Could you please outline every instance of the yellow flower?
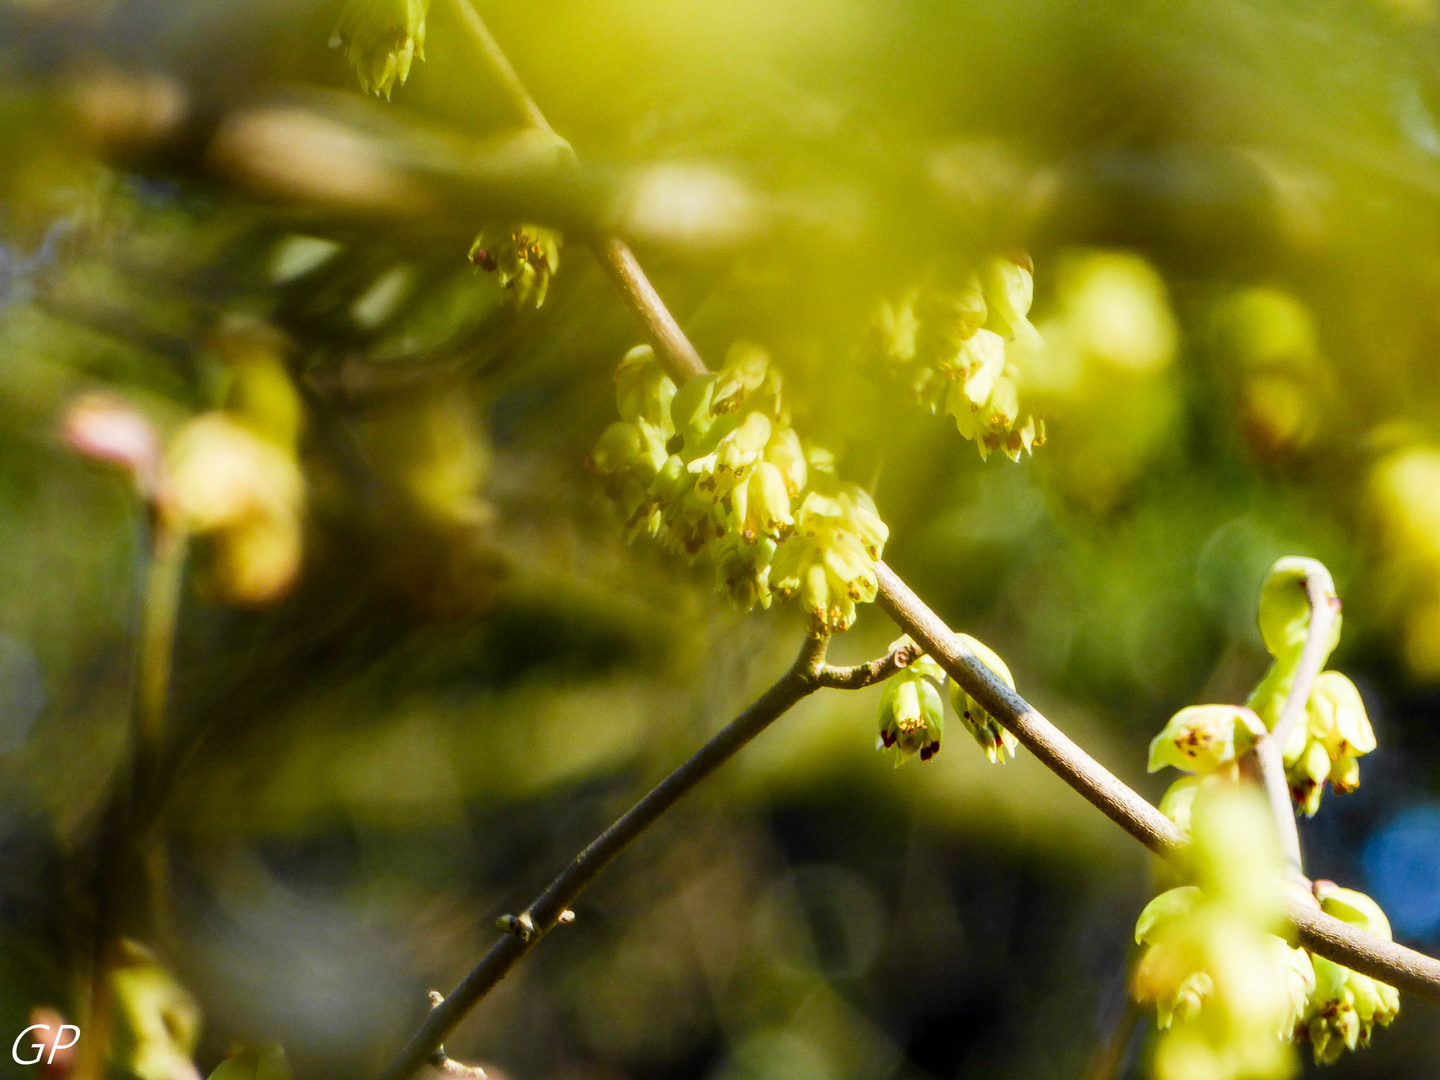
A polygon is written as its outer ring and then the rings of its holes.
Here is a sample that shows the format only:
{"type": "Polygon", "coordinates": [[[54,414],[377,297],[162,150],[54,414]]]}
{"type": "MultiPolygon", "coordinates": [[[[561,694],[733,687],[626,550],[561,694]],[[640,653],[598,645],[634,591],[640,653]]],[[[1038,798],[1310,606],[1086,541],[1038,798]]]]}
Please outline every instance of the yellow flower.
{"type": "Polygon", "coordinates": [[[330,40],[331,48],[343,48],[347,59],[355,70],[362,87],[366,92],[389,98],[395,85],[406,83],[414,59],[423,60],[429,0],[346,0],[330,40]]]}

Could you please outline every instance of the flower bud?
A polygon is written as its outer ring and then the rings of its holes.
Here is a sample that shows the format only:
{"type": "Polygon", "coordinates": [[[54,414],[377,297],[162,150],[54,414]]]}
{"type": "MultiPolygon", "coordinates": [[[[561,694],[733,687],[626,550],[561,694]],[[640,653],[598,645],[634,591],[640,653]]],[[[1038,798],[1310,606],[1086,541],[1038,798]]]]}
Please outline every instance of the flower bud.
{"type": "Polygon", "coordinates": [[[887,364],[899,367],[910,364],[916,358],[919,323],[915,309],[916,296],[913,292],[896,303],[882,302],[875,315],[873,326],[879,354],[887,364]]]}
{"type": "Polygon", "coordinates": [[[1232,762],[1249,747],[1252,740],[1245,722],[1246,713],[1253,717],[1253,713],[1241,706],[1219,705],[1190,706],[1177,712],[1150,744],[1148,771],[1155,772],[1169,765],[1188,772],[1206,775],[1232,762]]]}
{"type": "Polygon", "coordinates": [[[413,59],[424,59],[425,34],[429,0],[346,0],[329,42],[332,48],[343,48],[347,60],[355,70],[363,91],[390,98],[394,85],[406,83],[413,59]]]}
{"type": "Polygon", "coordinates": [[[1175,781],[1166,792],[1158,804],[1158,809],[1168,817],[1184,832],[1190,832],[1194,802],[1202,784],[1208,778],[1195,775],[1186,775],[1175,781]]]}
{"type": "Polygon", "coordinates": [[[618,421],[607,427],[589,458],[590,467],[603,478],[634,476],[647,485],[653,480],[667,460],[662,432],[641,418],[635,422],[618,421]]]}
{"type": "Polygon", "coordinates": [[[551,229],[529,224],[521,224],[508,229],[487,227],[474,241],[469,253],[471,264],[487,272],[496,273],[499,284],[517,308],[529,305],[538,308],[543,305],[551,278],[558,270],[561,234],[551,229]]]}
{"type": "Polygon", "coordinates": [[[841,509],[840,526],[855,535],[871,559],[879,561],[888,536],[888,528],[879,516],[872,497],[862,488],[853,484],[843,484],[836,497],[841,509]]]}
{"type": "MultiPolygon", "coordinates": [[[[1259,628],[1267,649],[1277,658],[1303,650],[1309,627],[1310,609],[1307,582],[1312,579],[1319,580],[1326,598],[1338,608],[1338,599],[1329,571],[1317,560],[1301,557],[1284,557],[1277,561],[1271,569],[1262,587],[1258,616],[1259,628]]],[[[1338,640],[1341,623],[1337,614],[1327,656],[1338,640]]]]}
{"type": "Polygon", "coordinates": [[[730,348],[718,374],[712,402],[712,409],[716,414],[735,411],[747,397],[764,383],[771,366],[768,352],[755,344],[745,341],[736,341],[730,348]]]}
{"type": "Polygon", "coordinates": [[[773,540],[763,537],[753,542],[747,542],[732,534],[720,540],[715,549],[715,559],[718,587],[725,591],[739,610],[748,611],[757,604],[764,608],[769,608],[772,594],[769,584],[770,565],[778,547],[773,540]]]}
{"type": "Polygon", "coordinates": [[[823,565],[817,562],[807,566],[804,572],[800,589],[800,603],[813,622],[824,624],[829,623],[832,611],[828,576],[823,565]]]}
{"type": "MultiPolygon", "coordinates": [[[[993,331],[979,329],[963,343],[955,362],[959,377],[956,384],[962,390],[964,402],[972,413],[980,410],[988,401],[996,380],[1005,368],[1005,340],[993,331]]],[[[947,410],[958,416],[963,408],[958,401],[955,407],[947,406],[947,410]]]]}
{"type": "Polygon", "coordinates": [[[670,407],[675,435],[683,441],[683,453],[688,459],[698,455],[706,445],[711,428],[717,423],[712,407],[717,375],[710,374],[686,380],[677,390],[670,407]]]}
{"type": "Polygon", "coordinates": [[[765,460],[777,468],[791,497],[797,497],[804,488],[807,480],[807,463],[801,443],[793,428],[775,425],[764,453],[765,460]]]}
{"type": "MultiPolygon", "coordinates": [[[[950,703],[966,728],[992,763],[1002,764],[1016,753],[1019,742],[962,687],[952,679],[947,684],[950,703]]],[[[1014,690],[1014,681],[1009,669],[995,653],[982,643],[968,635],[958,634],[958,639],[987,667],[1010,688],[1014,690]]]]}
{"type": "Polygon", "coordinates": [[[982,280],[992,316],[1006,329],[1025,319],[1029,311],[1033,297],[1033,276],[1025,266],[1006,256],[998,256],[988,260],[984,267],[982,280]]]}
{"type": "Polygon", "coordinates": [[[873,562],[858,540],[850,533],[836,532],[823,548],[823,563],[829,575],[832,594],[838,591],[852,602],[873,602],[878,586],[873,562]]]}
{"type": "Polygon", "coordinates": [[[1376,740],[1361,697],[1353,682],[1339,671],[1324,671],[1317,677],[1307,704],[1307,724],[1311,735],[1322,742],[1330,756],[1337,758],[1343,755],[1360,756],[1376,749],[1376,740]]]}
{"type": "Polygon", "coordinates": [[[768,462],[761,462],[751,474],[748,480],[735,488],[732,494],[733,510],[742,538],[747,542],[753,542],[761,537],[780,538],[794,524],[790,511],[790,498],[780,471],[768,462]]]}
{"type": "Polygon", "coordinates": [[[623,419],[629,421],[643,419],[664,433],[667,439],[673,432],[670,408],[676,392],[675,386],[656,360],[651,345],[640,345],[628,351],[615,370],[618,410],[623,419]]]}
{"type": "Polygon", "coordinates": [[[918,753],[922,761],[928,760],[939,751],[943,734],[943,700],[934,684],[918,672],[908,668],[888,680],[882,693],[879,710],[879,730],[877,750],[896,750],[896,767],[918,753]]]}
{"type": "Polygon", "coordinates": [[[1352,1050],[1368,1045],[1375,1025],[1388,1026],[1399,1013],[1399,993],[1392,987],[1319,956],[1314,956],[1315,986],[1307,1006],[1307,1030],[1317,1065],[1334,1063],[1347,1048],[1352,1050]]]}
{"type": "Polygon", "coordinates": [[[1286,769],[1286,776],[1293,798],[1307,816],[1312,817],[1318,810],[1323,793],[1323,785],[1330,775],[1331,761],[1323,745],[1317,740],[1311,739],[1296,762],[1286,769]]]}
{"type": "Polygon", "coordinates": [[[1363,893],[1338,886],[1334,882],[1322,879],[1313,882],[1312,890],[1323,911],[1346,922],[1359,927],[1367,932],[1390,941],[1393,937],[1391,926],[1383,911],[1375,901],[1363,893]]]}
{"type": "Polygon", "coordinates": [[[1133,982],[1135,996],[1140,1002],[1154,1002],[1157,1012],[1157,1027],[1166,1030],[1195,1016],[1214,992],[1213,980],[1200,966],[1200,957],[1186,937],[1187,924],[1204,903],[1200,890],[1193,886],[1182,886],[1163,893],[1151,900],[1142,911],[1135,928],[1135,942],[1145,947],[1137,964],[1133,982]]]}

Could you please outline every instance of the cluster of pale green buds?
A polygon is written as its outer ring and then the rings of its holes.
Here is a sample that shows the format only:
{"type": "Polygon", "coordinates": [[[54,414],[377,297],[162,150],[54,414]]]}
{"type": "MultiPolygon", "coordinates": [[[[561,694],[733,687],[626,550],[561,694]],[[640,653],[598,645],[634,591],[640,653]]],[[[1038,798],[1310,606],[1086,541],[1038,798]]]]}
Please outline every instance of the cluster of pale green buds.
{"type": "Polygon", "coordinates": [[[771,584],[777,594],[786,599],[796,595],[812,622],[842,631],[854,622],[857,604],[873,602],[878,586],[875,567],[889,531],[876,513],[873,501],[865,491],[854,484],[838,484],[828,495],[814,489],[806,494],[795,517],[795,529],[776,554],[771,571],[771,584]]]}
{"type": "MultiPolygon", "coordinates": [[[[1268,991],[1246,1005],[1269,1019],[1264,1028],[1270,1038],[1310,1043],[1316,1064],[1333,1064],[1345,1050],[1367,1047],[1375,1026],[1387,1026],[1399,1015],[1399,995],[1394,987],[1288,944],[1275,934],[1250,935],[1218,918],[1215,903],[1196,886],[1184,886],[1164,892],[1143,909],[1134,934],[1142,949],[1133,981],[1138,999],[1156,1005],[1158,1027],[1164,1030],[1195,1020],[1223,992],[1235,997],[1248,988],[1268,991]],[[1222,972],[1250,967],[1248,979],[1235,983],[1222,972]]],[[[1323,911],[1386,939],[1392,938],[1389,923],[1381,909],[1369,896],[1320,880],[1312,887],[1323,911]]]]}
{"type": "MultiPolygon", "coordinates": [[[[1262,588],[1258,619],[1261,636],[1274,662],[1245,705],[1197,705],[1178,711],[1150,744],[1149,771],[1171,766],[1189,774],[1171,786],[1159,808],[1194,838],[1192,848],[1203,847],[1195,825],[1195,807],[1218,792],[1235,789],[1240,759],[1278,723],[1295,682],[1311,630],[1313,602],[1326,604],[1333,619],[1321,646],[1327,659],[1340,636],[1339,601],[1325,566],[1311,559],[1283,558],[1273,566],[1262,588]]],[[[1339,793],[1358,786],[1358,757],[1375,748],[1375,738],[1358,691],[1345,675],[1327,670],[1317,677],[1308,695],[1304,717],[1288,735],[1282,752],[1291,793],[1301,810],[1314,815],[1326,781],[1339,793]]],[[[1284,1037],[1311,1041],[1316,1062],[1333,1062],[1345,1048],[1365,1046],[1375,1025],[1389,1024],[1399,1007],[1395,989],[1326,960],[1281,944],[1291,955],[1290,1009],[1285,1016],[1284,1037]]],[[[1216,961],[1212,952],[1200,957],[1193,951],[1183,965],[1147,951],[1137,975],[1137,990],[1157,1004],[1162,1028],[1176,1016],[1196,1014],[1213,991],[1216,961]]],[[[1389,921],[1367,896],[1321,881],[1313,889],[1324,911],[1389,939],[1389,921]]],[[[1190,918],[1190,893],[1175,889],[1152,902],[1137,929],[1137,938],[1148,938],[1160,913],[1185,914],[1193,937],[1196,918],[1190,918]]]]}
{"type": "Polygon", "coordinates": [[[1162,893],[1147,905],[1136,924],[1135,939],[1142,949],[1132,982],[1137,999],[1155,1005],[1158,1028],[1167,1034],[1157,1053],[1156,1072],[1163,1077],[1200,1075],[1211,1080],[1243,1076],[1290,1076],[1287,1044],[1293,1041],[1308,1016],[1318,977],[1311,954],[1256,926],[1245,914],[1189,885],[1162,893]]]}
{"type": "Polygon", "coordinates": [[[478,235],[467,254],[471,264],[488,273],[495,273],[502,289],[517,309],[528,305],[538,308],[543,305],[553,275],[558,271],[561,234],[554,230],[530,224],[521,224],[510,227],[489,227],[478,235]]]}
{"type": "MultiPolygon", "coordinates": [[[[1394,987],[1317,956],[1314,960],[1315,985],[1304,1020],[1304,1035],[1312,1044],[1314,1058],[1317,1063],[1333,1063],[1344,1050],[1367,1046],[1375,1025],[1388,1026],[1399,1012],[1399,994],[1394,987]]],[[[1393,938],[1389,921],[1376,903],[1366,895],[1322,880],[1314,883],[1313,890],[1324,912],[1387,940],[1393,938]]]]}
{"type": "Polygon", "coordinates": [[[426,21],[430,0],[346,0],[331,36],[331,48],[343,48],[346,58],[355,70],[363,90],[389,99],[395,84],[405,84],[414,60],[424,60],[426,21]]]}
{"type": "Polygon", "coordinates": [[[842,631],[853,623],[856,603],[873,601],[877,586],[875,567],[889,533],[867,492],[836,479],[832,456],[817,447],[805,447],[789,423],[780,374],[765,350],[748,342],[735,343],[719,372],[689,380],[678,389],[658,364],[649,345],[633,348],[616,369],[617,403],[622,419],[605,430],[589,461],[620,509],[631,537],[647,535],[690,557],[711,555],[720,585],[743,610],[797,595],[812,624],[842,631]]]}
{"type": "Polygon", "coordinates": [[[1359,787],[1359,757],[1375,749],[1376,740],[1359,692],[1351,681],[1339,671],[1325,671],[1318,676],[1307,703],[1305,723],[1297,725],[1284,751],[1287,778],[1294,799],[1309,817],[1318,810],[1326,780],[1338,795],[1352,791],[1359,787]]]}
{"type": "MultiPolygon", "coordinates": [[[[940,688],[946,688],[953,710],[992,763],[1001,764],[1014,755],[1018,745],[1015,737],[957,683],[947,678],[943,670],[929,655],[922,655],[887,681],[881,696],[878,718],[877,750],[895,751],[897,767],[917,754],[925,762],[939,752],[944,729],[944,709],[940,688]]],[[[1008,668],[992,650],[969,635],[959,634],[959,641],[1013,690],[1014,682],[1008,668]]],[[[891,651],[909,646],[913,643],[907,635],[890,644],[891,651]]]]}
{"type": "MultiPolygon", "coordinates": [[[[1336,671],[1324,671],[1317,677],[1308,698],[1304,720],[1291,731],[1283,750],[1287,778],[1295,801],[1309,817],[1317,812],[1327,779],[1336,794],[1352,791],[1359,786],[1358,758],[1375,749],[1377,743],[1361,696],[1350,679],[1336,671]]],[[[1258,620],[1263,640],[1274,661],[1248,702],[1269,730],[1276,726],[1295,679],[1309,633],[1311,614],[1307,584],[1315,584],[1335,613],[1331,631],[1323,645],[1326,658],[1338,644],[1341,628],[1340,603],[1331,578],[1324,565],[1313,559],[1290,557],[1279,560],[1271,570],[1262,589],[1258,620]]]]}
{"type": "Polygon", "coordinates": [[[1045,441],[1045,420],[1019,408],[1025,356],[1041,347],[1040,335],[1028,318],[1033,294],[1032,265],[1028,255],[1019,253],[989,258],[979,270],[965,275],[957,288],[914,290],[897,302],[881,304],[873,323],[884,368],[904,383],[920,404],[932,412],[941,407],[954,418],[961,435],[975,442],[982,459],[997,450],[1016,460],[1045,441]]]}
{"type": "MultiPolygon", "coordinates": [[[[1327,656],[1339,639],[1338,601],[1328,572],[1316,560],[1289,557],[1279,560],[1271,570],[1262,589],[1258,618],[1263,639],[1275,660],[1245,706],[1221,705],[1190,706],[1177,712],[1150,744],[1149,771],[1171,766],[1199,777],[1221,774],[1233,777],[1237,761],[1253,746],[1257,737],[1275,728],[1295,679],[1311,622],[1307,581],[1319,581],[1323,595],[1336,609],[1333,633],[1325,644],[1327,656]]],[[[1324,671],[1317,677],[1308,696],[1304,719],[1289,732],[1282,754],[1292,795],[1298,806],[1310,817],[1317,811],[1326,781],[1338,794],[1354,790],[1359,784],[1358,758],[1376,748],[1376,740],[1360,694],[1352,682],[1339,671],[1324,671]]],[[[1181,780],[1165,798],[1177,806],[1193,788],[1193,781],[1181,780]]]]}
{"type": "Polygon", "coordinates": [[[1155,1004],[1161,1036],[1155,1049],[1154,1070],[1159,1080],[1285,1080],[1294,1074],[1291,1044],[1312,1000],[1316,982],[1311,956],[1278,937],[1282,859],[1266,801],[1252,790],[1231,784],[1211,785],[1194,802],[1194,823],[1188,861],[1196,883],[1166,891],[1146,905],[1137,922],[1135,936],[1142,949],[1134,974],[1133,990],[1138,1001],[1155,1004]]]}

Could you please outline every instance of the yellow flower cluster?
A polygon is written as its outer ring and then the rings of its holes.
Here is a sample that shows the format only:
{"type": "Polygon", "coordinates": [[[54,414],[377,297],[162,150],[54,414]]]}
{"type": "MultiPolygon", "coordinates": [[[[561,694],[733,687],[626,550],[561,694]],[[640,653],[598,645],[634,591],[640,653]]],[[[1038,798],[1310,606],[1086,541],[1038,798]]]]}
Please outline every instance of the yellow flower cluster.
{"type": "Polygon", "coordinates": [[[429,0],[347,0],[331,36],[331,48],[342,48],[348,61],[355,70],[363,90],[389,99],[395,84],[405,84],[414,60],[423,60],[429,0]]]}
{"type": "Polygon", "coordinates": [[[517,309],[529,304],[536,308],[543,306],[551,279],[558,270],[561,234],[554,230],[534,225],[522,224],[513,227],[485,229],[474,241],[468,254],[471,264],[488,273],[495,273],[501,287],[517,309]]]}
{"type": "MultiPolygon", "coordinates": [[[[1347,677],[1333,670],[1320,673],[1309,694],[1304,720],[1291,731],[1282,752],[1293,797],[1309,817],[1317,812],[1327,779],[1336,793],[1350,792],[1359,786],[1358,758],[1376,748],[1375,737],[1359,692],[1347,677]]],[[[1292,687],[1308,635],[1311,617],[1306,582],[1317,581],[1327,600],[1336,610],[1333,628],[1325,644],[1327,657],[1338,643],[1341,626],[1339,603],[1329,572],[1315,559],[1288,557],[1276,562],[1263,585],[1258,618],[1262,637],[1274,659],[1268,672],[1248,701],[1268,730],[1275,728],[1292,687]]]]}
{"type": "MultiPolygon", "coordinates": [[[[938,687],[945,686],[953,710],[992,763],[1001,764],[1014,755],[1018,745],[1016,738],[957,683],[948,679],[942,668],[929,655],[922,655],[912,664],[888,680],[880,701],[877,750],[894,750],[897,766],[917,753],[923,762],[938,753],[944,731],[944,706],[938,687]]],[[[1013,678],[1008,668],[996,653],[970,635],[958,634],[957,639],[1010,688],[1014,688],[1013,678]]],[[[891,651],[912,644],[908,634],[891,643],[891,651]]]]}
{"type": "MultiPolygon", "coordinates": [[[[1159,807],[1190,835],[1197,873],[1208,894],[1190,886],[1161,894],[1142,914],[1136,940],[1147,946],[1136,974],[1136,995],[1156,1004],[1161,1028],[1201,1016],[1192,1036],[1168,1038],[1156,1066],[1159,1075],[1214,1080],[1243,1076],[1290,1076],[1292,1069],[1248,1024],[1256,1017],[1277,1017],[1282,1040],[1310,1040],[1316,1062],[1334,1062],[1344,1049],[1367,1045],[1373,1027],[1391,1023],[1400,1005],[1394,988],[1321,958],[1287,947],[1268,926],[1275,913],[1263,890],[1279,887],[1274,858],[1258,859],[1244,854],[1246,837],[1274,832],[1268,813],[1242,807],[1237,765],[1265,730],[1274,730],[1291,690],[1311,627],[1310,584],[1337,610],[1334,628],[1325,644],[1328,653],[1339,639],[1338,601],[1328,571],[1314,559],[1284,558],[1275,563],[1262,589],[1259,614],[1260,633],[1275,661],[1245,706],[1209,705],[1187,707],[1174,715],[1150,745],[1150,772],[1170,765],[1190,774],[1170,786],[1159,807]],[[1207,895],[1220,888],[1234,893],[1248,880],[1256,894],[1235,909],[1252,913],[1248,929],[1207,895]],[[1238,808],[1219,816],[1213,807],[1227,798],[1238,808]]],[[[1306,814],[1315,814],[1326,779],[1340,793],[1359,785],[1357,757],[1374,749],[1376,742],[1357,689],[1343,674],[1328,670],[1315,679],[1303,721],[1290,733],[1282,752],[1293,797],[1306,814]]],[[[1389,939],[1390,924],[1372,899],[1326,882],[1315,883],[1315,897],[1326,912],[1389,939]]]]}
{"type": "Polygon", "coordinates": [[[743,609],[797,596],[814,625],[842,631],[853,623],[856,603],[873,601],[877,586],[875,567],[889,533],[867,492],[835,478],[833,459],[823,449],[803,447],[789,420],[780,374],[764,349],[745,341],[731,347],[720,372],[690,380],[678,389],[660,367],[649,345],[632,349],[616,369],[617,402],[621,418],[604,432],[588,461],[620,508],[631,536],[645,534],[692,558],[708,553],[716,566],[719,586],[743,609]]]}
{"type": "MultiPolygon", "coordinates": [[[[1189,706],[1174,715],[1150,745],[1149,769],[1153,772],[1169,765],[1202,778],[1214,775],[1234,776],[1236,761],[1251,749],[1257,732],[1275,729],[1294,682],[1309,631],[1310,603],[1306,582],[1318,581],[1327,600],[1337,608],[1331,639],[1325,643],[1328,655],[1338,641],[1340,628],[1337,598],[1327,569],[1314,559],[1287,557],[1277,561],[1263,585],[1258,617],[1263,639],[1275,660],[1244,707],[1228,705],[1189,706]]],[[[1337,794],[1352,791],[1359,786],[1359,757],[1375,749],[1376,740],[1360,694],[1352,682],[1339,671],[1324,671],[1317,677],[1308,697],[1304,719],[1289,732],[1282,754],[1293,799],[1308,816],[1316,814],[1327,780],[1337,794]]],[[[1171,789],[1179,799],[1178,789],[1191,783],[1182,779],[1171,789]]]]}
{"type": "Polygon", "coordinates": [[[954,418],[961,434],[975,442],[982,458],[997,450],[1016,460],[1045,441],[1045,420],[1019,408],[1025,356],[1041,347],[1040,335],[1028,319],[1033,293],[1032,265],[1027,254],[993,257],[954,288],[914,290],[896,303],[884,302],[875,316],[875,331],[883,366],[906,385],[921,405],[933,412],[940,406],[954,418]]]}

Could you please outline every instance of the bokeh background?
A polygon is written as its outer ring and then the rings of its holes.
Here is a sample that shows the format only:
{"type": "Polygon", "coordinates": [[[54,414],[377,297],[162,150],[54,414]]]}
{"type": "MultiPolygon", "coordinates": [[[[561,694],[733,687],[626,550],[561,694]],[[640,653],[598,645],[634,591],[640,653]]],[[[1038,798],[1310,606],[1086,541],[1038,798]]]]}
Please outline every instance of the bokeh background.
{"type": "MultiPolygon", "coordinates": [[[[1267,661],[1253,622],[1258,583],[1279,554],[1316,555],[1336,574],[1346,630],[1334,663],[1361,687],[1380,741],[1356,794],[1329,797],[1302,830],[1309,871],[1373,893],[1409,945],[1440,947],[1440,7],[1401,0],[902,0],[540,0],[478,7],[581,167],[570,171],[519,139],[505,93],[475,56],[448,0],[433,0],[425,59],[390,103],[365,101],[329,38],[339,5],[323,0],[2,0],[0,36],[0,1033],[18,1032],[36,1004],[77,1016],[99,830],[127,744],[146,520],[120,475],[80,458],[59,434],[75,396],[100,389],[132,403],[164,434],[225,398],[235,320],[275,330],[303,410],[304,554],[296,585],[272,603],[235,604],[197,551],[181,605],[169,723],[180,758],[164,816],[169,912],[160,958],[204,1015],[197,1064],[203,1075],[238,1041],[280,1040],[302,1080],[372,1075],[424,1014],[427,988],[448,989],[563,862],[786,667],[804,631],[793,609],[739,615],[713,590],[713,571],[624,538],[584,459],[615,411],[611,370],[640,334],[579,237],[585,228],[624,230],[679,320],[713,364],[740,337],[768,347],[795,390],[796,427],[839,453],[842,474],[870,483],[892,535],[885,557],[946,620],[996,648],[1028,697],[1124,780],[1157,799],[1167,779],[1144,774],[1146,741],[1183,704],[1242,701],[1267,661]],[[981,459],[946,418],[921,412],[876,372],[872,319],[878,303],[947,268],[1021,246],[1033,257],[1050,441],[1025,463],[981,459]],[[464,257],[477,231],[519,219],[559,225],[568,237],[544,307],[518,311],[464,257]],[[278,103],[306,120],[270,136],[224,140],[237,118],[278,103]]],[[[1111,1044],[1124,1049],[1117,1075],[1145,1076],[1148,1020],[1128,1039],[1125,978],[1133,920],[1155,885],[1141,849],[1028,757],[994,768],[956,729],[935,761],[897,769],[873,751],[873,691],[819,694],[789,715],[628,852],[446,1046],[510,1080],[851,1080],[1084,1076],[1111,1044]]],[[[1396,1025],[1326,1075],[1430,1078],[1440,1060],[1440,1010],[1407,998],[1396,1025]]],[[[880,654],[897,631],[873,606],[831,650],[843,662],[880,654]]]]}

